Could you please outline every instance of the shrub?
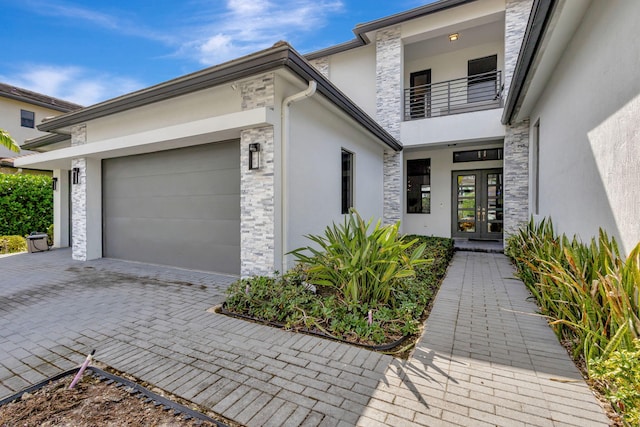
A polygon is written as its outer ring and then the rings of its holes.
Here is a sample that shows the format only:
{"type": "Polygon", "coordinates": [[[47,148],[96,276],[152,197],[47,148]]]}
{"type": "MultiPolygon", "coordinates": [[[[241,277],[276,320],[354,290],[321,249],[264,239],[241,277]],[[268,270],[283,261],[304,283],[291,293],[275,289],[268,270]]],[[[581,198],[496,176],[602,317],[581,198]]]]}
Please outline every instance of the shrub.
{"type": "Polygon", "coordinates": [[[411,236],[413,244],[405,249],[405,255],[414,254],[416,248],[427,246],[422,258],[431,258],[433,262],[416,263],[415,275],[398,280],[391,291],[390,304],[348,304],[334,286],[317,286],[317,293],[312,292],[307,282],[306,269],[300,266],[279,277],[252,277],[234,283],[227,290],[226,308],[232,312],[246,315],[266,321],[277,322],[291,329],[308,329],[336,338],[363,344],[374,344],[387,343],[418,332],[426,309],[436,292],[453,253],[453,243],[451,239],[416,236],[411,236]]]}
{"type": "Polygon", "coordinates": [[[543,314],[548,317],[559,338],[572,346],[573,356],[584,360],[589,376],[602,379],[614,404],[621,409],[628,410],[628,404],[617,405],[618,401],[628,394],[629,387],[640,394],[640,379],[637,373],[628,376],[615,366],[624,364],[629,354],[637,354],[640,334],[640,242],[631,252],[625,261],[621,258],[615,240],[600,229],[598,240],[594,239],[587,245],[574,238],[570,240],[565,236],[555,237],[551,220],[543,220],[539,225],[532,221],[509,239],[506,253],[513,258],[518,270],[518,274],[536,298],[543,314]]]}
{"type": "Polygon", "coordinates": [[[633,350],[618,350],[611,353],[608,358],[596,358],[591,365],[591,377],[600,382],[600,387],[616,409],[622,413],[623,420],[629,425],[640,425],[640,340],[634,340],[633,350]]]}
{"type": "Polygon", "coordinates": [[[54,230],[54,226],[52,223],[47,229],[47,240],[48,246],[53,246],[54,240],[53,241],[54,230]]]}
{"type": "Polygon", "coordinates": [[[0,254],[6,254],[11,253],[22,252],[27,250],[27,243],[25,238],[21,236],[11,235],[6,236],[0,236],[0,254]]]}
{"type": "Polygon", "coordinates": [[[44,232],[53,221],[53,196],[50,177],[41,175],[14,174],[16,175],[0,174],[0,235],[27,235],[34,231],[44,232]]]}
{"type": "Polygon", "coordinates": [[[425,248],[424,243],[407,254],[407,249],[413,246],[416,240],[407,242],[399,236],[399,224],[381,226],[380,220],[369,234],[369,230],[372,220],[365,222],[356,211],[352,209],[342,225],[333,225],[326,228],[324,236],[309,235],[305,236],[319,246],[319,250],[311,246],[295,250],[291,252],[302,265],[310,283],[317,285],[334,287],[348,304],[367,304],[371,305],[386,304],[392,295],[392,291],[401,279],[415,276],[414,267],[428,261],[421,258],[425,248]]]}

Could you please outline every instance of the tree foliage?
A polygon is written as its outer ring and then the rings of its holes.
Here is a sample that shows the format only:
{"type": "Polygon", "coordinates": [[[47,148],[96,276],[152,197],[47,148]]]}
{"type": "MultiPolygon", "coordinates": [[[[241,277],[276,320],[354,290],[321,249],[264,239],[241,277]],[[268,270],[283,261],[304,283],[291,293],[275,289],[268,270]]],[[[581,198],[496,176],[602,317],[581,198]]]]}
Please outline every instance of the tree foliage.
{"type": "Polygon", "coordinates": [[[53,221],[53,196],[51,178],[43,175],[7,174],[0,174],[0,235],[26,235],[34,231],[45,232],[53,221]]]}
{"type": "Polygon", "coordinates": [[[6,130],[0,129],[0,146],[4,146],[4,147],[9,149],[14,152],[18,153],[20,152],[20,148],[19,147],[15,141],[6,130]]]}

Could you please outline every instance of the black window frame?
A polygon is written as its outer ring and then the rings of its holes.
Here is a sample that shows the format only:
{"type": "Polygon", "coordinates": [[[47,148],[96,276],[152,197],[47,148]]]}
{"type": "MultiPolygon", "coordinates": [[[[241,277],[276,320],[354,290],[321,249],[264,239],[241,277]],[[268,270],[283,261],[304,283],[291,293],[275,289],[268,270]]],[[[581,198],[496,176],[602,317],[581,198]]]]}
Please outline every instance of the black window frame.
{"type": "Polygon", "coordinates": [[[406,201],[406,214],[431,214],[431,185],[430,181],[431,169],[431,158],[422,158],[420,159],[410,159],[406,161],[406,169],[407,173],[406,182],[406,190],[407,194],[406,201]],[[428,200],[425,206],[425,198],[428,200]]]}
{"type": "Polygon", "coordinates": [[[354,207],[353,198],[353,177],[354,153],[345,149],[341,149],[341,214],[348,214],[350,209],[354,207]]]}
{"type": "Polygon", "coordinates": [[[27,110],[21,109],[21,125],[22,127],[31,128],[35,128],[35,112],[27,110]]]}

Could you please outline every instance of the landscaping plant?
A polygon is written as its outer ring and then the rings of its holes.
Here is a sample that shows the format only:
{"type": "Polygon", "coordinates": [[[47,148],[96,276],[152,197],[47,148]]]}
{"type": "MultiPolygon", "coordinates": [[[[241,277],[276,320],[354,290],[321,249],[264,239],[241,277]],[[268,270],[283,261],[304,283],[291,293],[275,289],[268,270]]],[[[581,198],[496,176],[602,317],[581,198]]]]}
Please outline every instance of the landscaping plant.
{"type": "Polygon", "coordinates": [[[13,253],[22,252],[27,250],[27,243],[25,238],[21,236],[11,235],[7,236],[0,236],[0,254],[8,254],[13,253]]]}
{"type": "Polygon", "coordinates": [[[301,248],[291,252],[302,266],[309,282],[315,285],[334,287],[348,304],[387,304],[392,296],[392,291],[400,280],[415,276],[414,266],[430,261],[421,258],[427,245],[423,244],[408,253],[407,249],[412,248],[417,240],[407,242],[399,236],[399,223],[382,226],[380,220],[369,233],[372,220],[365,222],[353,208],[340,226],[335,224],[326,228],[324,236],[311,235],[305,236],[317,245],[301,248]]]}
{"type": "MultiPolygon", "coordinates": [[[[640,398],[640,368],[626,373],[622,376],[622,369],[614,369],[628,354],[637,354],[637,341],[640,337],[640,244],[633,249],[625,261],[620,256],[616,242],[600,229],[598,239],[585,244],[575,238],[570,239],[565,236],[555,236],[551,220],[544,220],[537,224],[532,221],[509,239],[506,252],[514,261],[518,270],[518,274],[538,301],[542,313],[548,317],[559,338],[571,347],[574,357],[585,362],[589,377],[601,379],[600,384],[606,396],[628,396],[627,390],[634,390],[636,400],[640,398]],[[623,386],[616,385],[623,380],[623,386]]],[[[617,409],[628,408],[626,404],[616,405],[617,409]]],[[[622,417],[628,418],[629,414],[625,413],[622,417]]]]}
{"type": "Polygon", "coordinates": [[[261,276],[240,280],[229,287],[225,308],[231,312],[270,322],[274,322],[293,330],[306,330],[349,342],[370,345],[387,344],[418,332],[429,304],[432,300],[453,254],[453,243],[452,239],[418,236],[399,237],[397,225],[385,226],[378,224],[369,232],[371,222],[365,222],[353,211],[341,226],[328,227],[324,236],[308,237],[319,245],[306,256],[302,249],[294,251],[301,264],[283,275],[271,277],[261,276]]]}
{"type": "Polygon", "coordinates": [[[11,174],[0,174],[0,235],[28,235],[33,231],[45,232],[53,221],[53,194],[51,177],[43,175],[11,174]]]}

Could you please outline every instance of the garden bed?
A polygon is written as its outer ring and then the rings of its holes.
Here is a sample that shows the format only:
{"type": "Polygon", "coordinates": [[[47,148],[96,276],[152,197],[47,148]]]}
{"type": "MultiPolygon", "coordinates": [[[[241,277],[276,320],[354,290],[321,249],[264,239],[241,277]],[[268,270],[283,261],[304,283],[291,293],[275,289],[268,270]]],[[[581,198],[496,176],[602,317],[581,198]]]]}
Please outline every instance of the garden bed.
{"type": "MultiPolygon", "coordinates": [[[[228,297],[221,312],[293,331],[307,333],[364,347],[401,357],[407,356],[417,340],[453,254],[453,243],[452,239],[420,236],[406,236],[399,238],[392,234],[398,229],[377,228],[370,234],[366,234],[367,226],[357,216],[351,216],[352,224],[346,222],[343,227],[335,226],[327,232],[328,236],[343,243],[327,242],[324,246],[325,252],[315,251],[315,257],[297,256],[305,262],[282,276],[261,276],[244,279],[232,284],[228,290],[228,297]],[[370,260],[387,250],[388,246],[374,247],[383,240],[396,244],[394,250],[402,249],[401,258],[413,265],[404,271],[401,261],[392,272],[403,271],[383,287],[377,280],[361,280],[357,289],[350,289],[350,280],[368,269],[377,261],[384,269],[395,260],[370,260]],[[336,247],[343,245],[344,253],[337,253],[336,247]],[[376,293],[375,297],[367,298],[368,293],[376,293]],[[362,283],[377,289],[366,289],[362,283]]],[[[377,278],[391,276],[384,272],[373,276],[377,278]]]]}
{"type": "Polygon", "coordinates": [[[81,380],[73,389],[68,389],[77,369],[65,372],[6,399],[0,405],[0,426],[44,426],[71,425],[79,427],[100,426],[139,426],[143,425],[164,426],[206,426],[221,427],[238,425],[213,414],[207,416],[199,410],[188,406],[194,406],[186,401],[178,403],[179,398],[165,394],[160,395],[129,379],[124,378],[91,366],[81,380]]]}

